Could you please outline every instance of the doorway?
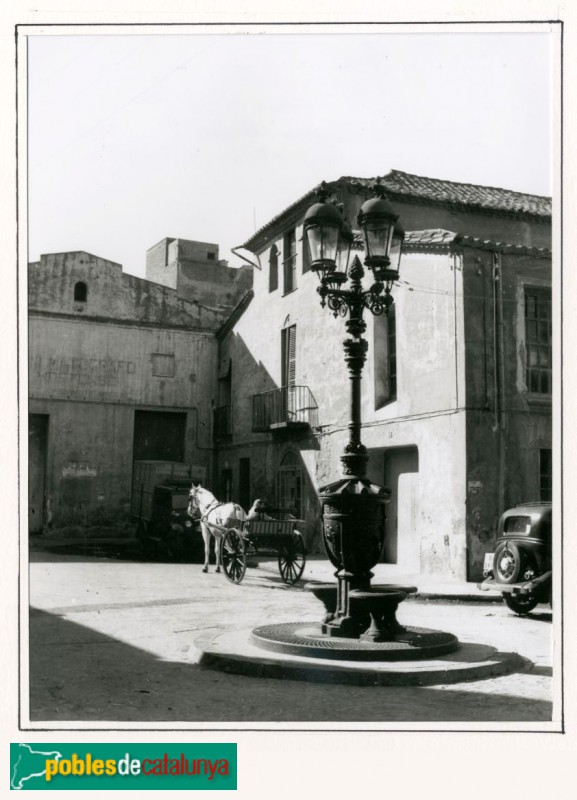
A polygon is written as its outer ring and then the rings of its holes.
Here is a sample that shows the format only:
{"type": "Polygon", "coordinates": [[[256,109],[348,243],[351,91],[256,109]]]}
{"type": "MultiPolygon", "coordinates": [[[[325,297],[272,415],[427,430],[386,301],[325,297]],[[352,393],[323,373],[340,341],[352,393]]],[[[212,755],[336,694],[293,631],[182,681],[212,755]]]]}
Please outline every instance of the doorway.
{"type": "Polygon", "coordinates": [[[43,532],[45,521],[45,511],[46,469],[48,434],[49,415],[43,414],[30,414],[29,419],[29,461],[28,465],[29,485],[29,533],[38,534],[43,532]]]}
{"type": "Polygon", "coordinates": [[[251,487],[250,464],[250,458],[239,458],[239,505],[247,512],[251,507],[251,487]]]}
{"type": "Polygon", "coordinates": [[[386,563],[397,564],[408,571],[418,572],[420,568],[419,501],[419,472],[417,447],[412,446],[404,448],[396,448],[384,452],[384,464],[385,485],[391,490],[391,500],[385,507],[385,536],[384,559],[386,563]]]}
{"type": "Polygon", "coordinates": [[[135,411],[134,422],[133,460],[147,460],[181,462],[185,462],[186,413],[178,412],[135,411]]]}

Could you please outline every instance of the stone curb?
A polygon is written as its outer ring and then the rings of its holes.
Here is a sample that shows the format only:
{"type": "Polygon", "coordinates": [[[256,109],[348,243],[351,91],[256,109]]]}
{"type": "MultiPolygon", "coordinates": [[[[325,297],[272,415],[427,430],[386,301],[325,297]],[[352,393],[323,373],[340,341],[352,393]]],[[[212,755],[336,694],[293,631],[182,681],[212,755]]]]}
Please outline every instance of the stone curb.
{"type": "Polygon", "coordinates": [[[420,661],[388,662],[347,662],[298,657],[263,650],[250,643],[250,631],[237,631],[213,636],[202,636],[194,644],[200,652],[199,665],[208,669],[252,677],[297,680],[307,682],[362,686],[422,686],[443,685],[488,679],[518,672],[527,672],[533,667],[532,662],[514,653],[501,653],[488,646],[464,643],[455,653],[448,656],[420,661]]]}

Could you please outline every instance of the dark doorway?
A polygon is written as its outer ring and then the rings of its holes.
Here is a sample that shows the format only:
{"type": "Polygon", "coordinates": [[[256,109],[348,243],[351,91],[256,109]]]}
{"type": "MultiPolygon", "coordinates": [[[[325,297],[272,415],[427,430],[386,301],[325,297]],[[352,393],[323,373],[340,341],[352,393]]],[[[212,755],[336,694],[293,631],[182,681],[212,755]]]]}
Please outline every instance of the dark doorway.
{"type": "Polygon", "coordinates": [[[239,458],[239,497],[238,502],[245,511],[249,510],[252,504],[251,501],[250,458],[239,458]]]}
{"type": "Polygon", "coordinates": [[[302,518],[302,491],[303,481],[301,461],[299,454],[294,450],[289,450],[284,455],[281,460],[278,471],[277,493],[279,506],[285,509],[298,518],[302,518]]]}
{"type": "Polygon", "coordinates": [[[150,460],[184,462],[185,458],[186,413],[174,412],[135,411],[134,430],[133,455],[134,460],[150,460]]]}
{"type": "Polygon", "coordinates": [[[220,486],[219,488],[220,492],[219,496],[223,502],[228,502],[232,500],[232,486],[233,474],[231,469],[226,468],[221,471],[221,475],[220,486]]]}
{"type": "Polygon", "coordinates": [[[30,414],[29,420],[29,532],[35,534],[42,533],[45,522],[45,509],[46,465],[49,416],[42,414],[30,414]]]}

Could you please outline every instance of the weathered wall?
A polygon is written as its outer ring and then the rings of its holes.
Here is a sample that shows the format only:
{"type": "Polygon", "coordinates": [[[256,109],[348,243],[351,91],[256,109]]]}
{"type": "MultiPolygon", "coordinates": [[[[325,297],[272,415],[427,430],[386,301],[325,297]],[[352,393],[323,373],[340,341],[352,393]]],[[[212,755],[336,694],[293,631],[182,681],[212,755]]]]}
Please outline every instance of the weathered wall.
{"type": "MultiPolygon", "coordinates": [[[[229,358],[232,363],[233,442],[219,447],[218,469],[233,469],[234,489],[238,489],[238,457],[250,457],[255,466],[253,495],[275,499],[277,472],[283,454],[291,445],[298,451],[306,481],[305,506],[309,543],[319,547],[319,509],[314,490],[340,475],[340,455],[348,437],[349,405],[349,380],[341,346],[346,334],[343,319],[320,307],[315,274],[302,272],[302,241],[297,228],[298,265],[297,289],[283,296],[282,273],[277,291],[269,292],[267,252],[261,258],[264,269],[254,273],[254,300],[220,346],[220,373],[225,374],[229,358]],[[304,439],[276,441],[281,437],[252,432],[251,396],[281,386],[281,329],[296,324],[296,384],[308,386],[318,403],[319,429],[304,439]]],[[[460,261],[445,254],[409,253],[403,259],[403,283],[394,289],[397,317],[398,400],[375,410],[374,390],[375,370],[372,354],[374,320],[367,311],[369,352],[364,374],[362,401],[363,441],[371,452],[370,477],[384,483],[383,454],[385,448],[417,446],[420,460],[419,551],[420,569],[463,577],[465,569],[465,420],[462,405],[464,398],[463,315],[460,298],[460,261]]]]}
{"type": "Polygon", "coordinates": [[[207,405],[214,388],[216,345],[214,339],[208,334],[109,323],[105,325],[88,321],[40,317],[30,315],[29,331],[30,367],[30,395],[34,397],[101,402],[139,403],[146,405],[195,407],[201,403],[207,405]],[[154,358],[162,354],[173,366],[174,376],[154,375],[154,358]]]}
{"type": "MultiPolygon", "coordinates": [[[[533,219],[520,215],[516,218],[496,213],[484,213],[462,209],[455,209],[429,204],[420,204],[411,200],[403,200],[395,198],[393,204],[403,228],[407,231],[414,231],[438,228],[494,241],[499,241],[529,247],[551,247],[551,225],[550,220],[533,219]]],[[[366,197],[352,193],[346,187],[340,190],[340,199],[344,204],[348,218],[355,226],[359,209],[366,197]]]]}
{"type": "Polygon", "coordinates": [[[29,351],[29,383],[30,413],[48,414],[47,492],[50,498],[55,524],[73,510],[101,508],[107,511],[125,508],[129,498],[132,473],[134,419],[135,409],[186,412],[185,458],[188,463],[210,467],[211,439],[211,401],[216,392],[217,344],[212,330],[222,323],[222,316],[177,298],[174,291],[123,275],[120,266],[83,253],[48,255],[30,270],[29,351]],[[89,290],[86,303],[74,303],[74,284],[79,280],[86,281],[89,290]]]}
{"type": "Polygon", "coordinates": [[[190,301],[194,301],[210,308],[230,311],[252,285],[252,268],[248,266],[239,268],[231,268],[218,259],[219,248],[217,244],[179,239],[165,239],[147,251],[146,270],[146,279],[176,289],[178,297],[190,301]]]}
{"type": "MultiPolygon", "coordinates": [[[[524,280],[550,281],[550,261],[532,256],[504,255],[503,291],[507,317],[503,329],[506,371],[502,409],[508,411],[495,428],[495,364],[492,352],[491,282],[482,271],[477,275],[479,255],[490,264],[492,253],[467,249],[461,254],[423,252],[413,246],[403,256],[400,283],[394,287],[397,327],[397,398],[375,409],[374,387],[378,379],[372,349],[379,327],[367,312],[367,337],[370,346],[364,377],[362,401],[363,441],[371,453],[371,478],[383,483],[384,452],[397,448],[417,447],[419,467],[419,568],[461,578],[478,579],[487,543],[491,543],[500,509],[529,496],[539,485],[534,453],[551,443],[547,407],[523,397],[523,345],[518,333],[523,324],[520,300],[524,280]],[[463,291],[464,269],[469,283],[463,291]]],[[[297,289],[283,296],[281,223],[272,225],[266,247],[257,256],[263,269],[254,275],[254,300],[221,346],[221,359],[232,360],[233,440],[220,454],[234,466],[237,453],[252,448],[259,463],[266,463],[267,490],[275,496],[275,479],[283,447],[266,434],[251,433],[251,395],[281,386],[281,328],[296,324],[296,383],[309,386],[318,404],[320,428],[309,439],[295,442],[310,485],[310,525],[318,530],[318,506],[314,502],[314,488],[339,476],[339,456],[347,437],[349,383],[342,353],[344,323],[319,307],[315,275],[302,272],[302,219],[285,220],[296,225],[297,255],[297,289]],[[269,293],[269,249],[275,242],[279,251],[279,289],[269,293]]],[[[410,202],[394,201],[405,230],[448,229],[464,235],[530,247],[550,247],[551,227],[548,221],[472,212],[410,202]]],[[[355,221],[363,196],[345,190],[341,197],[350,220],[355,221]]]]}
{"type": "Polygon", "coordinates": [[[176,290],[177,286],[177,261],[169,261],[168,254],[169,246],[175,239],[165,238],[146,251],[146,280],[154,282],[176,290]]]}
{"type": "Polygon", "coordinates": [[[499,255],[473,250],[465,252],[465,310],[467,349],[467,523],[469,546],[468,573],[472,581],[481,578],[484,553],[493,550],[499,516],[507,508],[519,503],[539,500],[539,448],[551,448],[551,395],[530,395],[525,384],[524,313],[524,287],[551,287],[551,265],[549,259],[525,255],[499,255]]]}
{"type": "Polygon", "coordinates": [[[82,502],[100,502],[105,507],[124,503],[129,496],[132,471],[134,416],[135,409],[187,412],[187,429],[185,449],[187,463],[210,467],[211,436],[210,401],[215,392],[216,346],[214,338],[209,335],[172,331],[31,316],[29,328],[30,364],[29,377],[30,413],[50,414],[48,445],[48,490],[56,517],[77,497],[70,489],[72,483],[82,487],[82,502]],[[153,357],[159,354],[174,357],[174,377],[153,375],[153,357]]]}
{"type": "Polygon", "coordinates": [[[179,297],[198,301],[211,307],[231,310],[241,298],[244,293],[252,287],[252,268],[248,266],[236,269],[230,268],[221,264],[201,263],[180,259],[178,263],[178,278],[177,289],[179,297]]]}
{"type": "Polygon", "coordinates": [[[43,255],[40,262],[29,265],[29,309],[45,313],[50,312],[100,318],[143,322],[161,325],[193,327],[197,329],[216,330],[224,320],[223,313],[180,298],[175,291],[140,278],[122,273],[122,266],[84,252],[74,252],[43,255]],[[74,302],[74,287],[77,282],[84,282],[87,286],[87,302],[74,302]]]}

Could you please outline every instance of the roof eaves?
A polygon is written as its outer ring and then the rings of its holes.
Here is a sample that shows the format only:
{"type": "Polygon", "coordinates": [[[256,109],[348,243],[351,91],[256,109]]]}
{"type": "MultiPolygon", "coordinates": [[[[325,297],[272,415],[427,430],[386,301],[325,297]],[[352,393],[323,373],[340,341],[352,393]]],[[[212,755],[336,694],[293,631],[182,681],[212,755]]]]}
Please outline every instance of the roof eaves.
{"type": "Polygon", "coordinates": [[[548,248],[530,247],[523,245],[470,236],[442,229],[431,229],[427,230],[406,232],[403,247],[403,252],[436,252],[459,249],[463,247],[504,253],[534,255],[540,257],[550,257],[552,251],[548,248]]]}

